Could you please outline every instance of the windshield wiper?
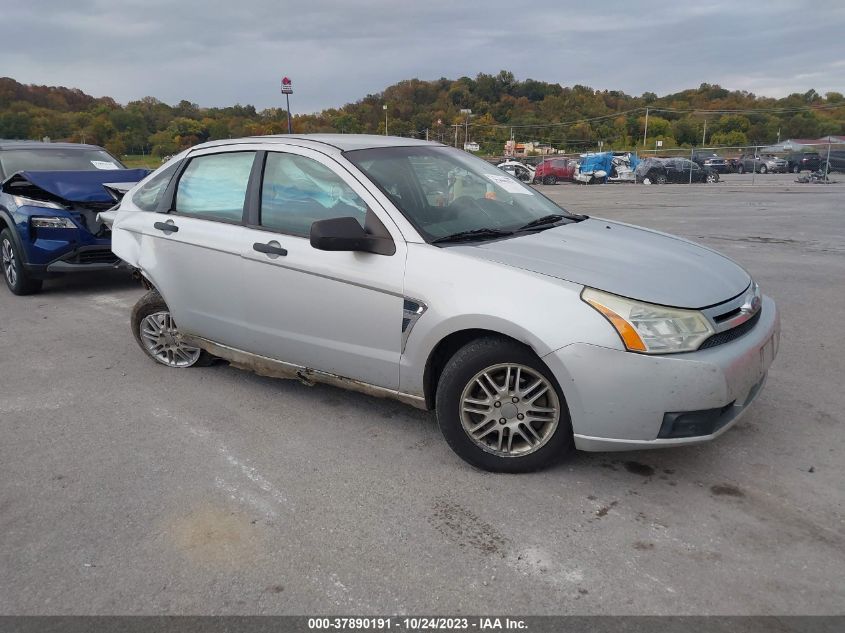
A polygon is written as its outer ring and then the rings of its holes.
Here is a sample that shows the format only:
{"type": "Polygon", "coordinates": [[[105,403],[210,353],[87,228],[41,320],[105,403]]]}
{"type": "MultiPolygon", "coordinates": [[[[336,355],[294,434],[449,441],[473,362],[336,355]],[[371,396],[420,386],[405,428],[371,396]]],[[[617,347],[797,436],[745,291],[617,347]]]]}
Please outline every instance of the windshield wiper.
{"type": "Polygon", "coordinates": [[[432,244],[440,243],[455,242],[479,240],[502,237],[513,235],[513,232],[500,229],[490,228],[480,228],[459,232],[431,240],[432,244]]]}
{"type": "Polygon", "coordinates": [[[570,216],[559,214],[550,214],[533,220],[518,228],[517,231],[527,230],[529,229],[541,227],[554,224],[562,220],[570,217],[570,216]]]}

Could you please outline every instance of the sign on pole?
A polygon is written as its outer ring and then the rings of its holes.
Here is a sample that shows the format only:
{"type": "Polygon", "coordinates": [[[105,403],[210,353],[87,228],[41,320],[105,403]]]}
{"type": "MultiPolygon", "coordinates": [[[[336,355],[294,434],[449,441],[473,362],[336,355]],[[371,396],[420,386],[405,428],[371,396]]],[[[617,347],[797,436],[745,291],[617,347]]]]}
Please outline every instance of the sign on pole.
{"type": "Polygon", "coordinates": [[[286,76],[281,79],[281,93],[285,95],[286,99],[287,126],[288,130],[288,134],[292,134],[292,126],[290,110],[289,97],[292,93],[292,80],[286,76]]]}

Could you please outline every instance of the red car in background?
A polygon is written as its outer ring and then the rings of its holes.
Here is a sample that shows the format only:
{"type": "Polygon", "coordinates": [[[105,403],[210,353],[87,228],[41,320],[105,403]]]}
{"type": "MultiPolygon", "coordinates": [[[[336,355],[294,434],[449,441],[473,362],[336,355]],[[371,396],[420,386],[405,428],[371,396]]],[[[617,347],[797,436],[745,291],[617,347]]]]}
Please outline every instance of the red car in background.
{"type": "Polygon", "coordinates": [[[554,158],[542,161],[536,168],[534,179],[534,183],[541,183],[549,185],[554,184],[562,180],[572,180],[574,175],[577,162],[575,160],[563,158],[554,158]]]}

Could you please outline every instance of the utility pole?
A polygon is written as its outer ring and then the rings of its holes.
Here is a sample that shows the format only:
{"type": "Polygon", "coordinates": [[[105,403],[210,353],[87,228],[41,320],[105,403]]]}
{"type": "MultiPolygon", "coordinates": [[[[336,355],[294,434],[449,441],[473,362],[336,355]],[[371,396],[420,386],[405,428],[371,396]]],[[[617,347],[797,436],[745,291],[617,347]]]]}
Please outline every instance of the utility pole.
{"type": "Polygon", "coordinates": [[[705,117],[704,122],[704,129],[702,139],[702,146],[705,146],[706,142],[705,140],[706,138],[707,124],[707,120],[705,117]]]}
{"type": "Polygon", "coordinates": [[[465,138],[464,145],[468,144],[468,123],[469,119],[472,114],[472,109],[460,109],[461,114],[464,114],[466,118],[465,121],[465,138]]]}
{"type": "Polygon", "coordinates": [[[384,133],[386,137],[388,134],[388,108],[387,104],[383,104],[383,108],[385,115],[385,131],[384,133]]]}
{"type": "Polygon", "coordinates": [[[647,139],[648,123],[649,109],[650,108],[646,107],[645,121],[645,125],[643,141],[644,149],[645,150],[647,139]]]}
{"type": "Polygon", "coordinates": [[[458,146],[458,129],[460,126],[460,124],[453,124],[454,129],[455,127],[454,142],[454,147],[457,148],[458,146]]]}
{"type": "Polygon", "coordinates": [[[429,130],[427,127],[425,130],[426,141],[429,141],[429,130]]]}

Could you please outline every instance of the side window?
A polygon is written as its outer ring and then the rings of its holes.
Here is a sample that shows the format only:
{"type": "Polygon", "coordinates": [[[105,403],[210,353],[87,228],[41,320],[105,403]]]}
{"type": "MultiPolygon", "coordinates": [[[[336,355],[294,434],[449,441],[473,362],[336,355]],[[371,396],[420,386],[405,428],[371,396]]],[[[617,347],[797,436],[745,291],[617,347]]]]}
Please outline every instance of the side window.
{"type": "Polygon", "coordinates": [[[367,206],[362,199],[331,169],[312,159],[293,154],[269,152],[266,159],[261,194],[261,226],[289,234],[307,236],[310,232],[311,225],[314,221],[343,217],[354,217],[364,227],[367,206]]]}
{"type": "Polygon", "coordinates": [[[134,193],[132,201],[136,206],[144,211],[155,211],[174,174],[181,163],[177,162],[157,173],[134,193]]]}
{"type": "Polygon", "coordinates": [[[232,152],[194,157],[183,172],[177,187],[175,212],[193,214],[210,218],[237,221],[242,220],[248,182],[256,152],[232,152]]]}

